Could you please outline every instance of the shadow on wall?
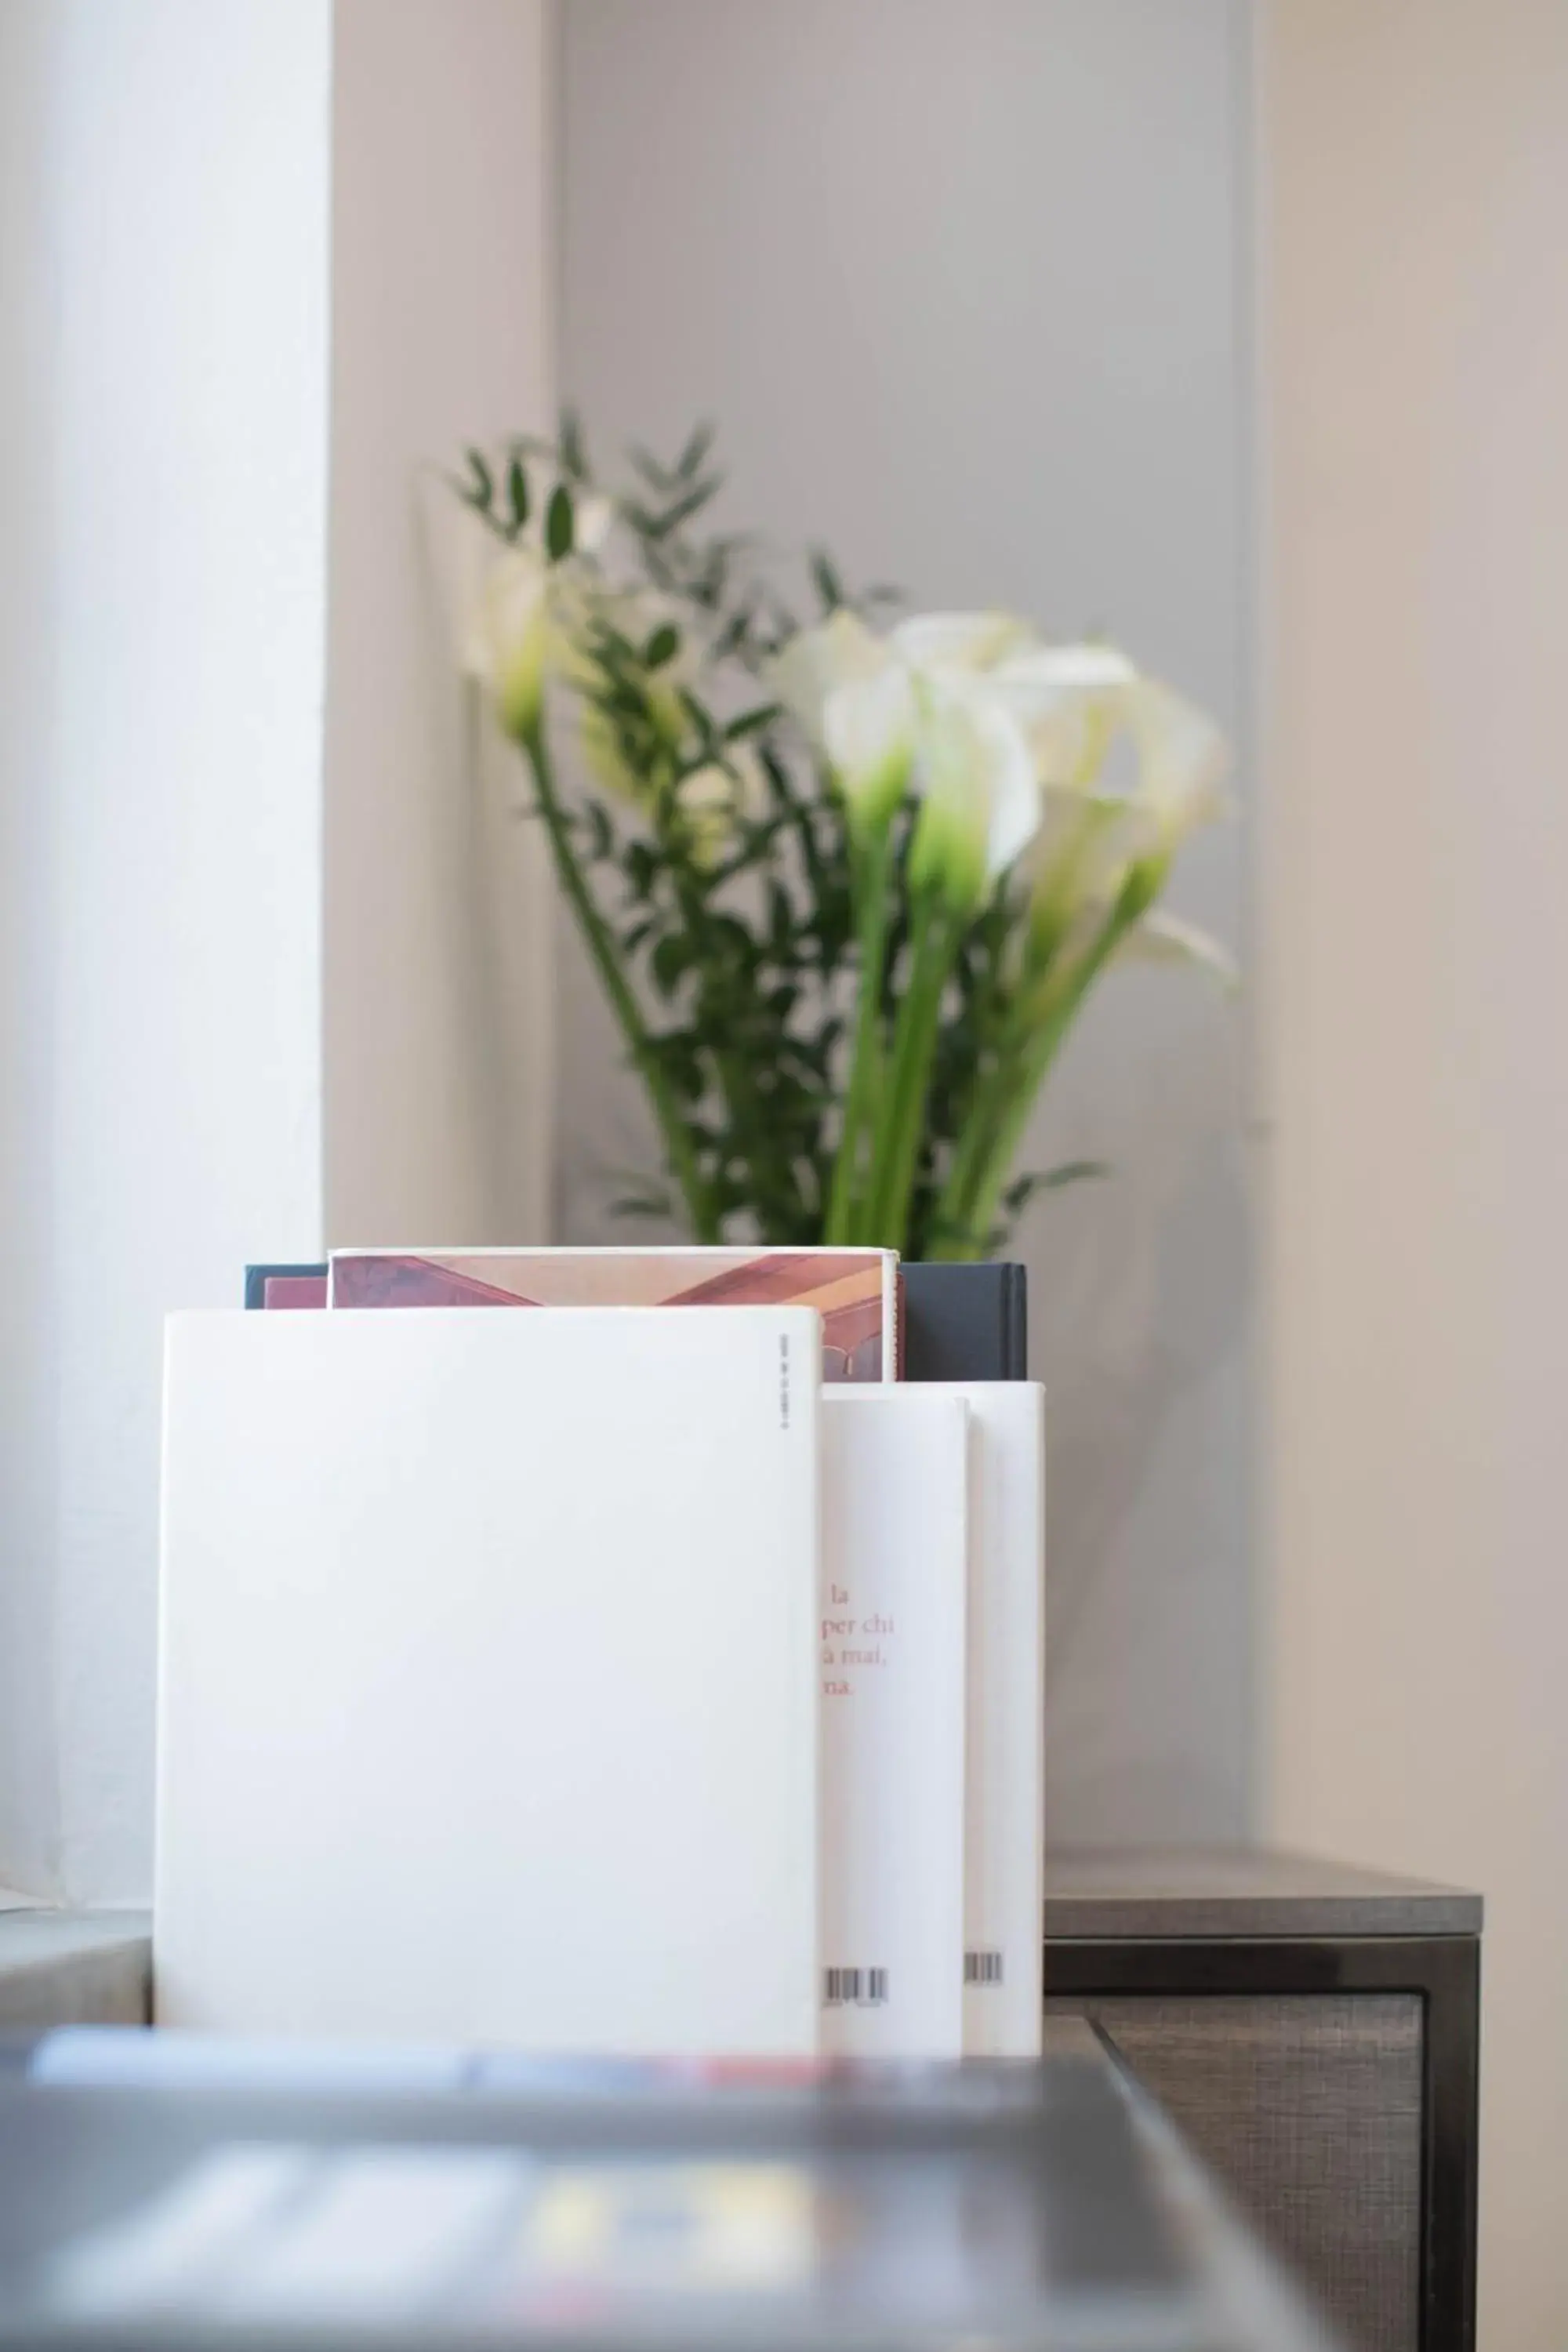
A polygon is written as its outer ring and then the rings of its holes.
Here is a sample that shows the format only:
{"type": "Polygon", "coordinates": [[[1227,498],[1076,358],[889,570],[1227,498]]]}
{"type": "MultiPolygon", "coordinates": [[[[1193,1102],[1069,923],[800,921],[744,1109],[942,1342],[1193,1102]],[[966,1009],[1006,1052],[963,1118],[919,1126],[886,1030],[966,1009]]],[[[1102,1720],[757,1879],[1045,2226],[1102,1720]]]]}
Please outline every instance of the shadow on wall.
{"type": "Polygon", "coordinates": [[[1047,1822],[1061,1842],[1225,1840],[1252,1829],[1250,1670],[1253,1566],[1247,1537],[1251,1496],[1234,1492],[1237,1464],[1249,1458],[1250,1305],[1242,1151],[1233,1135],[1213,1129],[1173,1149],[1166,1162],[1047,1202],[1031,1219],[1022,1252],[1030,1265],[1032,1369],[1047,1385],[1047,1822]],[[1224,1279],[1194,1279],[1202,1265],[1224,1279]]]}

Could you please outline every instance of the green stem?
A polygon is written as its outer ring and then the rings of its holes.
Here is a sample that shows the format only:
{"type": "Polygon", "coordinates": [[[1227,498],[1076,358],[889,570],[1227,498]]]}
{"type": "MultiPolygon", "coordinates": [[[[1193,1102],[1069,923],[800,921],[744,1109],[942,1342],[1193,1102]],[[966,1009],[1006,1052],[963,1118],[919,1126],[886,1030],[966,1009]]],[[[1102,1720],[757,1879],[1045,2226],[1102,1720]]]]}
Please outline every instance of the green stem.
{"type": "MultiPolygon", "coordinates": [[[[744,1054],[727,1045],[711,1045],[713,1066],[724,1108],[727,1129],[736,1156],[744,1168],[753,1210],[761,1207],[755,1155],[742,1147],[738,1139],[757,1133],[760,1124],[754,1073],[744,1054]]],[[[658,805],[656,821],[672,879],[681,919],[695,947],[695,960],[704,990],[712,978],[720,960],[710,946],[707,909],[701,893],[692,887],[687,847],[670,834],[671,810],[662,802],[658,805]]]]}
{"type": "Polygon", "coordinates": [[[959,928],[950,918],[940,892],[927,891],[917,903],[909,976],[895,1026],[882,1120],[874,1139],[867,1212],[856,1238],[883,1247],[901,1248],[905,1241],[910,1200],[916,1177],[929,1078],[940,1026],[942,1001],[958,944],[959,928]]]}
{"type": "Polygon", "coordinates": [[[947,1229],[943,1221],[955,1213],[954,1204],[966,1199],[971,1183],[977,1180],[986,1141],[1012,1094],[1012,1074],[1019,1051],[1027,1042],[1031,1027],[1020,1018],[1019,1002],[1037,993],[1043,972],[1037,969],[1030,990],[1027,972],[1010,987],[1002,975],[1005,942],[994,958],[983,992],[976,1003],[976,1070],[968,1102],[964,1105],[949,1169],[929,1230],[928,1252],[938,1258],[953,1255],[946,1244],[962,1240],[962,1233],[947,1229]]]}
{"type": "Polygon", "coordinates": [[[967,1205],[987,1161],[998,1121],[1004,1117],[1019,1084],[1019,1062],[1032,1036],[1032,1031],[1022,1039],[1010,1035],[1000,1044],[996,1063],[974,1091],[935,1210],[932,1223],[932,1255],[941,1258],[967,1258],[975,1254],[969,1246],[967,1205]]]}
{"type": "Polygon", "coordinates": [[[855,855],[859,971],[856,1026],[841,1131],[823,1234],[825,1244],[839,1244],[855,1241],[862,1140],[875,1095],[881,1055],[880,1014],[892,856],[890,822],[884,824],[855,855]]]}
{"type": "Polygon", "coordinates": [[[970,1261],[984,1255],[998,1214],[1001,1197],[1044,1079],[1093,983],[1136,916],[1120,904],[1110,912],[1086,954],[1045,994],[1038,1019],[1016,1054],[1003,1059],[973,1121],[974,1145],[968,1134],[938,1203],[937,1221],[942,1255],[970,1261]]]}
{"type": "Polygon", "coordinates": [[[658,1056],[640,1009],[619,961],[616,946],[590,893],[571,841],[569,824],[555,785],[542,716],[520,739],[533,775],[538,803],[551,845],[556,873],[620,1027],[633,1062],[646,1086],[658,1120],[669,1170],[679,1187],[695,1239],[706,1243],[719,1238],[689,1130],[658,1056]]]}

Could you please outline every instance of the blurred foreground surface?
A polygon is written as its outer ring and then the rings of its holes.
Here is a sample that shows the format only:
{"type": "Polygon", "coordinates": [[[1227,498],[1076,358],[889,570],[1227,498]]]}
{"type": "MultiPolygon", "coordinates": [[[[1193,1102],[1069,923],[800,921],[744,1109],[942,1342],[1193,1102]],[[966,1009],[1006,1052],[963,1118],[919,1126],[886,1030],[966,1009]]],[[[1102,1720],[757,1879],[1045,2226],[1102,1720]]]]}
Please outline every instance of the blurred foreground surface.
{"type": "Polygon", "coordinates": [[[89,2028],[10,2047],[0,2079],[0,2345],[155,2347],[497,2346],[1040,2347],[1053,2352],[1302,2352],[1326,2344],[1157,2115],[1087,2026],[1053,2021],[1045,2063],[832,2069],[559,2064],[439,2051],[310,2050],[89,2028]]]}

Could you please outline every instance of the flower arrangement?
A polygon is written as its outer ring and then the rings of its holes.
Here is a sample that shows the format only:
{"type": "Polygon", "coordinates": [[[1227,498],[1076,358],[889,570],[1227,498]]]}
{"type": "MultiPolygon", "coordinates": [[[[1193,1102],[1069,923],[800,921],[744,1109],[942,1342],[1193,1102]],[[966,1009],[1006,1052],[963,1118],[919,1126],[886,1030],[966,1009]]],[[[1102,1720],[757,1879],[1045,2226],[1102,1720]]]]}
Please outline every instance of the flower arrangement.
{"type": "Polygon", "coordinates": [[[800,621],[750,538],[705,531],[700,519],[721,485],[704,427],[669,465],[634,451],[635,487],[611,497],[591,475],[579,427],[567,417],[557,444],[520,439],[496,457],[473,448],[457,488],[468,537],[463,659],[523,757],[557,875],[657,1120],[664,1169],[617,1205],[628,1213],[674,1215],[702,1243],[742,1230],[769,1243],[879,1244],[913,1257],[975,1258],[993,1253],[1033,1192],[1090,1170],[1020,1173],[1015,1163],[1040,1087],[1088,995],[1110,966],[1138,955],[1230,974],[1220,949],[1158,907],[1180,850],[1195,829],[1221,815],[1225,745],[1205,716],[1106,643],[1046,644],[1027,623],[1003,613],[894,614],[889,591],[851,594],[825,554],[810,559],[814,617],[800,621]],[[557,753],[574,742],[579,789],[563,788],[557,753]]]}

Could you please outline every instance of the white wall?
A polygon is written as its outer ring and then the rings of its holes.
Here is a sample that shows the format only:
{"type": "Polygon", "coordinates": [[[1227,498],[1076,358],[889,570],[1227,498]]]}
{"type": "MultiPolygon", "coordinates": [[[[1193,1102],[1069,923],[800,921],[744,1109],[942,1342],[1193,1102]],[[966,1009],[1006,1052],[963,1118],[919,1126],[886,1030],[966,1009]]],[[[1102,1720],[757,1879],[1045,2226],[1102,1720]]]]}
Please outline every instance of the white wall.
{"type": "Polygon", "coordinates": [[[494,772],[480,777],[413,530],[414,467],[472,431],[542,421],[546,376],[542,6],[531,0],[0,0],[0,257],[7,265],[0,438],[6,522],[0,542],[0,1195],[12,1255],[0,1349],[0,1884],[104,1904],[144,1895],[149,1876],[161,1324],[172,1306],[236,1304],[247,1258],[316,1255],[325,1240],[539,1230],[548,1134],[539,889],[494,772]],[[472,1016],[494,961],[491,1025],[472,1016]]]}
{"type": "MultiPolygon", "coordinates": [[[[1220,712],[1240,744],[1239,793],[1249,801],[1250,428],[1247,12],[1227,0],[799,0],[785,9],[716,0],[573,0],[563,13],[561,375],[603,451],[632,436],[671,447],[698,414],[720,420],[731,471],[727,513],[792,545],[820,537],[859,579],[893,579],[925,604],[1012,603],[1062,634],[1101,623],[1220,712]]],[[[1051,1388],[1050,1807],[1058,1836],[1226,1835],[1248,1810],[1250,1593],[1248,1327],[1240,1021],[1199,985],[1163,974],[1119,977],[1106,988],[1051,1083],[1026,1164],[1107,1157],[1114,1179],[1039,1205],[1026,1230],[1036,1362],[1051,1388]]],[[[647,1129],[580,956],[563,957],[561,1225],[574,1237],[605,1237],[617,1171],[647,1151],[647,1129]]],[[[1202,845],[1176,902],[1236,941],[1244,930],[1244,835],[1234,829],[1202,845]]]]}
{"type": "Polygon", "coordinates": [[[23,347],[1,372],[27,434],[0,436],[23,493],[0,543],[8,683],[5,773],[7,1158],[1,1176],[11,1259],[23,1272],[2,1324],[5,1445],[21,1470],[22,1510],[7,1475],[0,1555],[7,1621],[0,1664],[0,1880],[108,1901],[147,1885],[160,1319],[170,1303],[226,1301],[258,1234],[282,1253],[320,1239],[319,1021],[320,730],[324,620],[328,11],[315,0],[214,9],[184,0],[8,0],[0,20],[6,240],[24,258],[23,301],[5,321],[23,347]]]}
{"type": "Polygon", "coordinates": [[[0,6],[0,509],[7,522],[0,545],[0,1181],[13,1235],[12,1266],[0,1332],[0,1874],[42,1890],[53,1885],[59,1811],[53,1726],[54,1595],[48,1573],[53,1500],[51,1390],[54,1376],[49,1247],[52,801],[46,788],[49,743],[47,600],[51,590],[49,293],[45,255],[37,230],[46,194],[44,108],[51,28],[45,5],[0,6]]]}
{"type": "Polygon", "coordinates": [[[1271,928],[1277,945],[1273,1255],[1277,1574],[1269,1663],[1275,1831],[1293,1842],[1475,1884],[1486,1893],[1480,2340],[1487,2352],[1560,2352],[1568,2336],[1563,2184],[1568,2156],[1568,1762],[1565,1423],[1568,1409],[1568,1080],[1561,1033],[1568,990],[1568,710],[1562,686],[1568,616],[1568,12],[1549,0],[1276,0],[1261,95],[1273,206],[1263,255],[1272,324],[1271,928]]]}

